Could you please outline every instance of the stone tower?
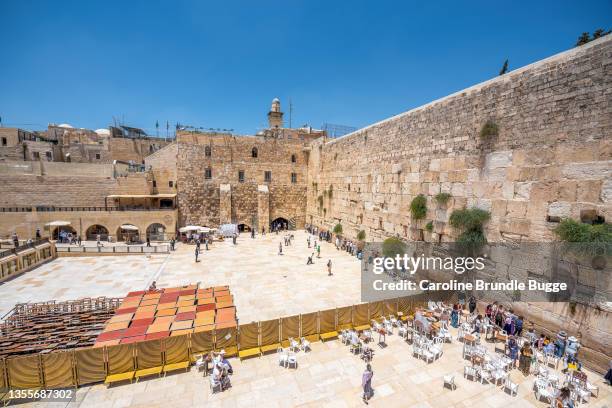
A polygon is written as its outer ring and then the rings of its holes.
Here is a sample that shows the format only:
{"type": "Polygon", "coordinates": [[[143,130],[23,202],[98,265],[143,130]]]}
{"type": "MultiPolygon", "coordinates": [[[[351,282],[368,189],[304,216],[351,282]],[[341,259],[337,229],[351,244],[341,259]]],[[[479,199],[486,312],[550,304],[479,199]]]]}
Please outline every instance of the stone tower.
{"type": "Polygon", "coordinates": [[[278,98],[274,98],[272,102],[271,108],[268,114],[269,128],[273,129],[274,128],[283,128],[283,114],[280,107],[280,101],[278,98]]]}

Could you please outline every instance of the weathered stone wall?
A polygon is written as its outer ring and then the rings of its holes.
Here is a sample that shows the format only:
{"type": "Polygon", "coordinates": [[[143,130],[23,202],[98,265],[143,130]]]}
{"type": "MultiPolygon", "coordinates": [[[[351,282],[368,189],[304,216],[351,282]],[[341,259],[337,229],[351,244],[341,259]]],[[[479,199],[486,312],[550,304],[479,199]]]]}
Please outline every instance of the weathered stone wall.
{"type": "Polygon", "coordinates": [[[151,172],[156,183],[156,191],[159,193],[177,193],[177,156],[178,148],[176,143],[173,143],[162,148],[149,156],[145,157],[145,168],[151,172]]]}
{"type": "Polygon", "coordinates": [[[612,220],[612,120],[610,100],[612,40],[605,38],[531,65],[360,130],[348,136],[326,143],[314,141],[308,171],[308,219],[315,223],[330,226],[341,221],[348,236],[354,237],[358,229],[365,229],[368,237],[372,239],[398,234],[407,238],[422,237],[433,240],[450,241],[457,235],[447,223],[453,208],[478,207],[491,211],[492,217],[486,230],[488,241],[513,240],[553,240],[552,230],[557,224],[547,217],[579,217],[592,210],[608,220],[612,220]],[[413,221],[408,207],[417,194],[428,196],[426,220],[413,221]],[[489,119],[498,125],[498,135],[486,138],[479,136],[481,128],[489,119]],[[452,193],[452,200],[445,206],[438,205],[433,198],[439,192],[452,193]],[[424,227],[428,221],[434,221],[434,234],[425,234],[424,227]],[[334,189],[331,199],[324,193],[330,186],[334,189]]]}
{"type": "Polygon", "coordinates": [[[243,223],[252,226],[254,220],[259,231],[264,224],[267,230],[270,222],[276,217],[290,217],[298,225],[303,225],[305,214],[305,190],[306,170],[308,157],[305,148],[305,141],[297,137],[288,138],[253,136],[233,136],[221,134],[185,133],[177,135],[178,151],[177,165],[178,197],[181,225],[189,224],[215,226],[223,222],[243,223]],[[258,186],[268,185],[267,201],[261,197],[262,193],[258,186]],[[228,191],[221,196],[219,190],[221,185],[227,185],[228,191]],[[265,171],[271,172],[271,181],[267,182],[265,178],[265,171]],[[244,181],[239,181],[239,171],[244,171],[244,181]],[[210,180],[205,177],[207,168],[212,172],[210,180]],[[269,205],[265,216],[260,206],[269,205]],[[257,158],[252,157],[252,149],[257,148],[257,158]],[[231,209],[227,209],[220,203],[231,203],[231,209]],[[296,175],[296,183],[292,182],[291,173],[296,175]],[[231,214],[231,220],[227,220],[227,214],[231,214]]]}
{"type": "MultiPolygon", "coordinates": [[[[491,220],[485,225],[488,242],[547,242],[555,239],[552,231],[562,217],[590,219],[595,215],[612,221],[612,74],[612,35],[601,39],[517,70],[329,142],[320,139],[313,142],[308,169],[307,221],[330,229],[338,222],[342,223],[345,235],[354,239],[359,230],[366,230],[367,240],[374,241],[397,235],[406,239],[439,242],[453,241],[458,233],[447,224],[452,210],[467,207],[478,207],[491,211],[491,220]],[[427,196],[427,214],[424,220],[413,220],[410,214],[410,203],[419,193],[427,196]],[[488,120],[499,127],[496,135],[481,138],[480,131],[488,120]],[[446,205],[436,203],[434,196],[441,192],[451,193],[452,197],[446,205]],[[433,221],[433,233],[426,232],[425,225],[433,221]]],[[[550,334],[562,329],[574,335],[581,333],[585,347],[582,353],[596,367],[602,368],[610,357],[610,310],[581,305],[576,314],[568,313],[568,303],[548,303],[534,304],[515,302],[513,307],[550,334]]]]}

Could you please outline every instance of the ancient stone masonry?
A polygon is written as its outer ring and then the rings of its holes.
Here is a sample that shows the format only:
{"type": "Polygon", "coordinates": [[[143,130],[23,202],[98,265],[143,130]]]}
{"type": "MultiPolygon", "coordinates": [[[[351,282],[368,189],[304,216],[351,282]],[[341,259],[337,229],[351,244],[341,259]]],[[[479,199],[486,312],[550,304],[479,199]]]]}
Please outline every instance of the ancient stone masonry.
{"type": "Polygon", "coordinates": [[[177,135],[178,152],[177,161],[178,200],[181,223],[214,226],[227,221],[258,228],[269,228],[269,222],[278,217],[290,220],[299,226],[303,226],[305,215],[305,184],[308,153],[304,146],[308,143],[289,129],[279,129],[277,134],[269,136],[234,136],[223,134],[213,134],[182,132],[177,135]]]}
{"type": "Polygon", "coordinates": [[[605,38],[585,46],[573,49],[360,130],[343,138],[327,142],[323,138],[313,142],[308,171],[308,202],[307,221],[330,227],[342,221],[346,235],[353,237],[363,228],[370,239],[396,235],[410,239],[420,238],[432,241],[452,241],[458,233],[448,226],[449,215],[455,208],[478,207],[490,211],[492,216],[486,230],[488,241],[520,240],[547,241],[553,239],[552,230],[561,217],[583,218],[595,214],[608,220],[612,219],[612,125],[611,90],[612,40],[605,38]],[[427,196],[427,217],[423,220],[412,220],[409,209],[410,202],[418,193],[427,196]],[[447,204],[438,204],[433,197],[442,191],[453,196],[447,204]],[[487,120],[494,123],[497,131],[490,135],[480,135],[487,120]],[[428,221],[433,221],[433,230],[430,234],[423,228],[428,221]],[[333,195],[326,194],[332,188],[333,195]]]}

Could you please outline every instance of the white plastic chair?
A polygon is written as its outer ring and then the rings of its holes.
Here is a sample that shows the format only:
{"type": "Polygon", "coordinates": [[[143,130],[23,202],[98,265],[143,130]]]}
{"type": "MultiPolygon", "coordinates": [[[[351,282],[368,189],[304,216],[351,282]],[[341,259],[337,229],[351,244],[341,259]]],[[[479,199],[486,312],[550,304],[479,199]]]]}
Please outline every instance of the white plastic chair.
{"type": "Polygon", "coordinates": [[[297,356],[295,353],[289,353],[287,359],[287,367],[293,366],[293,367],[297,369],[298,365],[297,356]]]}
{"type": "Polygon", "coordinates": [[[472,366],[464,366],[464,378],[471,377],[473,381],[476,380],[476,369],[472,366]]]}
{"type": "Polygon", "coordinates": [[[211,375],[209,378],[210,388],[213,394],[218,387],[219,391],[223,391],[221,381],[217,380],[214,379],[214,376],[211,375]]]}
{"type": "Polygon", "coordinates": [[[506,381],[505,379],[504,387],[505,389],[510,391],[510,392],[511,397],[514,393],[515,397],[518,393],[518,385],[517,383],[513,383],[510,379],[509,376],[506,376],[506,381]]]}
{"type": "Polygon", "coordinates": [[[444,382],[443,386],[444,386],[448,385],[451,389],[452,390],[456,390],[455,377],[453,374],[448,374],[450,375],[445,375],[443,378],[444,382]]]}
{"type": "Polygon", "coordinates": [[[295,352],[298,350],[299,350],[299,344],[294,338],[290,337],[289,339],[290,347],[290,351],[295,352]]]}
{"type": "Polygon", "coordinates": [[[301,338],[301,343],[300,347],[302,351],[306,352],[307,350],[311,350],[310,342],[304,337],[301,338]]]}
{"type": "Polygon", "coordinates": [[[484,384],[484,381],[486,381],[490,383],[493,378],[491,373],[487,370],[481,367],[477,367],[477,374],[480,379],[482,384],[484,384]]]}
{"type": "Polygon", "coordinates": [[[536,382],[536,397],[539,402],[543,396],[550,403],[552,403],[554,396],[547,388],[539,383],[536,382]]]}
{"type": "Polygon", "coordinates": [[[280,365],[286,368],[287,364],[288,354],[283,348],[279,348],[277,350],[279,366],[280,365]]]}

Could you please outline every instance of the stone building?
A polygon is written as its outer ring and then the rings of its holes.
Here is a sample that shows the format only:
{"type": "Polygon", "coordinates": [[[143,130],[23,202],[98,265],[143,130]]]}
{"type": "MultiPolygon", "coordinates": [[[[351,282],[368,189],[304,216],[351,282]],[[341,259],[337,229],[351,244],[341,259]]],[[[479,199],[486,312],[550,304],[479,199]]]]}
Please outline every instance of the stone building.
{"type": "Polygon", "coordinates": [[[177,164],[178,202],[181,225],[194,225],[217,226],[224,223],[237,223],[241,229],[256,228],[259,232],[263,227],[268,231],[272,223],[279,222],[285,223],[294,228],[304,228],[306,205],[306,178],[309,155],[309,144],[326,133],[308,127],[295,129],[283,128],[282,114],[279,100],[275,98],[268,114],[270,128],[254,136],[237,136],[219,133],[181,132],[177,133],[177,164]]]}

